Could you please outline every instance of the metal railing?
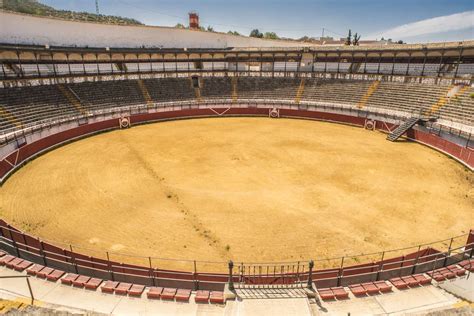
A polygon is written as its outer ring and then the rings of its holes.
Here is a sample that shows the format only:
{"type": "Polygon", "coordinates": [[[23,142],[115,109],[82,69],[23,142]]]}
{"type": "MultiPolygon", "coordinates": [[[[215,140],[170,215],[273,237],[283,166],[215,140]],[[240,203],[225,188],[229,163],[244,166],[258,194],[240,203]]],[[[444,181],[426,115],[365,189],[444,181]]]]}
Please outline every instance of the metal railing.
{"type": "MultiPolygon", "coordinates": [[[[374,280],[387,279],[396,276],[425,272],[461,261],[467,258],[472,258],[474,247],[474,229],[468,233],[450,238],[403,248],[381,251],[365,254],[344,255],[339,257],[303,260],[296,262],[235,262],[237,273],[232,275],[232,281],[247,284],[285,284],[305,282],[310,278],[319,284],[329,283],[334,286],[345,285],[367,279],[374,280]]],[[[228,273],[232,274],[227,261],[203,261],[188,259],[164,258],[128,254],[75,246],[63,243],[35,238],[2,223],[0,227],[0,247],[18,257],[27,259],[37,263],[71,272],[107,279],[150,285],[162,284],[163,280],[176,280],[191,288],[200,288],[199,284],[223,284],[229,281],[228,273]]]]}

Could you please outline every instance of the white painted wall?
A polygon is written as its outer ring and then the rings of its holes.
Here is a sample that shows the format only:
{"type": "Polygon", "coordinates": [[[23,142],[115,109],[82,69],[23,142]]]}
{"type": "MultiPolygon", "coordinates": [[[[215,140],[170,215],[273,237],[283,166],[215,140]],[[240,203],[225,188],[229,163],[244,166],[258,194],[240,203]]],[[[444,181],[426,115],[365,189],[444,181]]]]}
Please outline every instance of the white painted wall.
{"type": "Polygon", "coordinates": [[[216,33],[165,27],[139,26],[123,26],[81,22],[75,22],[58,19],[45,18],[0,11],[0,43],[60,46],[118,47],[129,48],[145,46],[146,47],[183,48],[216,48],[239,47],[291,47],[312,46],[306,43],[275,40],[267,40],[216,33]]]}

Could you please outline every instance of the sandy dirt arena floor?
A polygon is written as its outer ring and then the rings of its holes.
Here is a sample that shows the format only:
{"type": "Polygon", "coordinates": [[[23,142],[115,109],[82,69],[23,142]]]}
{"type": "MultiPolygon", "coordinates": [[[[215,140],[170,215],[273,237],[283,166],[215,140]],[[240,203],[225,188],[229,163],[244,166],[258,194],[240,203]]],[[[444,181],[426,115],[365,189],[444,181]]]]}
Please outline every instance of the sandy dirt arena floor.
{"type": "MultiPolygon", "coordinates": [[[[0,189],[0,216],[13,225],[45,240],[74,245],[74,249],[104,258],[105,251],[145,256],[213,261],[293,261],[371,252],[439,240],[468,232],[474,225],[474,174],[450,158],[421,145],[404,141],[393,143],[386,141],[384,134],[342,125],[302,120],[257,118],[220,118],[174,121],[141,126],[102,134],[75,142],[50,152],[29,163],[10,178],[0,189]]],[[[156,266],[191,270],[191,263],[155,260],[156,266]]],[[[131,261],[121,256],[111,254],[112,260],[131,261]]]]}

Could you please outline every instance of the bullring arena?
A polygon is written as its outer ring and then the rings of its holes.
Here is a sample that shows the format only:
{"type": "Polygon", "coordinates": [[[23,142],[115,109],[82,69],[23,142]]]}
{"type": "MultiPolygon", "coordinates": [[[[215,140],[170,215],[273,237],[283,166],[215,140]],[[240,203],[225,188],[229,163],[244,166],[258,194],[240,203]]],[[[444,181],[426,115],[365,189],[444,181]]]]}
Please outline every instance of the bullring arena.
{"type": "Polygon", "coordinates": [[[471,312],[473,299],[474,205],[474,133],[473,42],[358,46],[329,46],[265,40],[198,31],[134,26],[108,26],[0,12],[2,19],[20,27],[0,32],[0,312],[60,311],[85,314],[296,315],[386,315],[471,312]],[[136,43],[141,33],[151,44],[147,48],[136,43]],[[168,44],[171,32],[178,39],[168,44]],[[63,29],[60,35],[47,28],[63,29]],[[90,29],[78,35],[77,28],[90,29]],[[123,37],[112,36],[123,31],[123,37]]]}
{"type": "Polygon", "coordinates": [[[30,163],[16,173],[1,189],[2,217],[14,225],[46,240],[62,241],[85,249],[100,250],[134,255],[222,262],[230,259],[248,262],[302,261],[312,257],[318,258],[376,252],[382,249],[396,249],[401,244],[410,246],[469,232],[473,200],[472,173],[444,155],[418,144],[402,142],[395,145],[387,142],[384,135],[357,128],[313,121],[263,118],[215,118],[208,119],[173,121],[141,126],[128,130],[114,131],[78,141],[48,153],[30,163]],[[43,183],[45,175],[56,180],[43,183]],[[51,193],[55,192],[50,199],[38,199],[51,193]],[[437,220],[425,221],[429,216],[437,220]]]}

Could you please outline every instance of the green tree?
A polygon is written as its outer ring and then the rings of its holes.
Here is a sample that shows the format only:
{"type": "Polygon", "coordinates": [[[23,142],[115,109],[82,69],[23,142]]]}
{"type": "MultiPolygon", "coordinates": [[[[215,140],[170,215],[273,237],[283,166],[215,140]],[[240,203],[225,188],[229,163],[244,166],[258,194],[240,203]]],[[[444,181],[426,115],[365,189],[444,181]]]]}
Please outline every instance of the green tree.
{"type": "Polygon", "coordinates": [[[175,26],[175,28],[179,28],[183,29],[188,28],[186,26],[181,23],[177,23],[175,26]]]}
{"type": "Polygon", "coordinates": [[[361,36],[359,35],[357,34],[359,33],[355,33],[353,39],[352,44],[354,45],[352,46],[357,46],[359,45],[359,41],[361,36]]]}
{"type": "Polygon", "coordinates": [[[350,29],[349,28],[347,39],[346,37],[345,45],[349,46],[350,44],[351,46],[352,38],[352,34],[350,29]]]}
{"type": "Polygon", "coordinates": [[[213,28],[214,27],[208,26],[207,29],[208,32],[215,32],[213,28]]]}
{"type": "Polygon", "coordinates": [[[91,21],[110,24],[121,24],[138,25],[142,23],[134,19],[117,16],[112,16],[83,12],[79,12],[64,10],[58,10],[50,6],[45,5],[36,0],[0,0],[0,3],[3,3],[3,9],[9,11],[24,13],[35,15],[60,18],[77,21],[91,21]]]}
{"type": "Polygon", "coordinates": [[[276,33],[272,32],[266,32],[263,37],[266,39],[279,39],[279,38],[276,33]]]}
{"type": "Polygon", "coordinates": [[[263,34],[257,29],[255,29],[251,31],[250,36],[250,37],[263,38],[263,34]]]}

